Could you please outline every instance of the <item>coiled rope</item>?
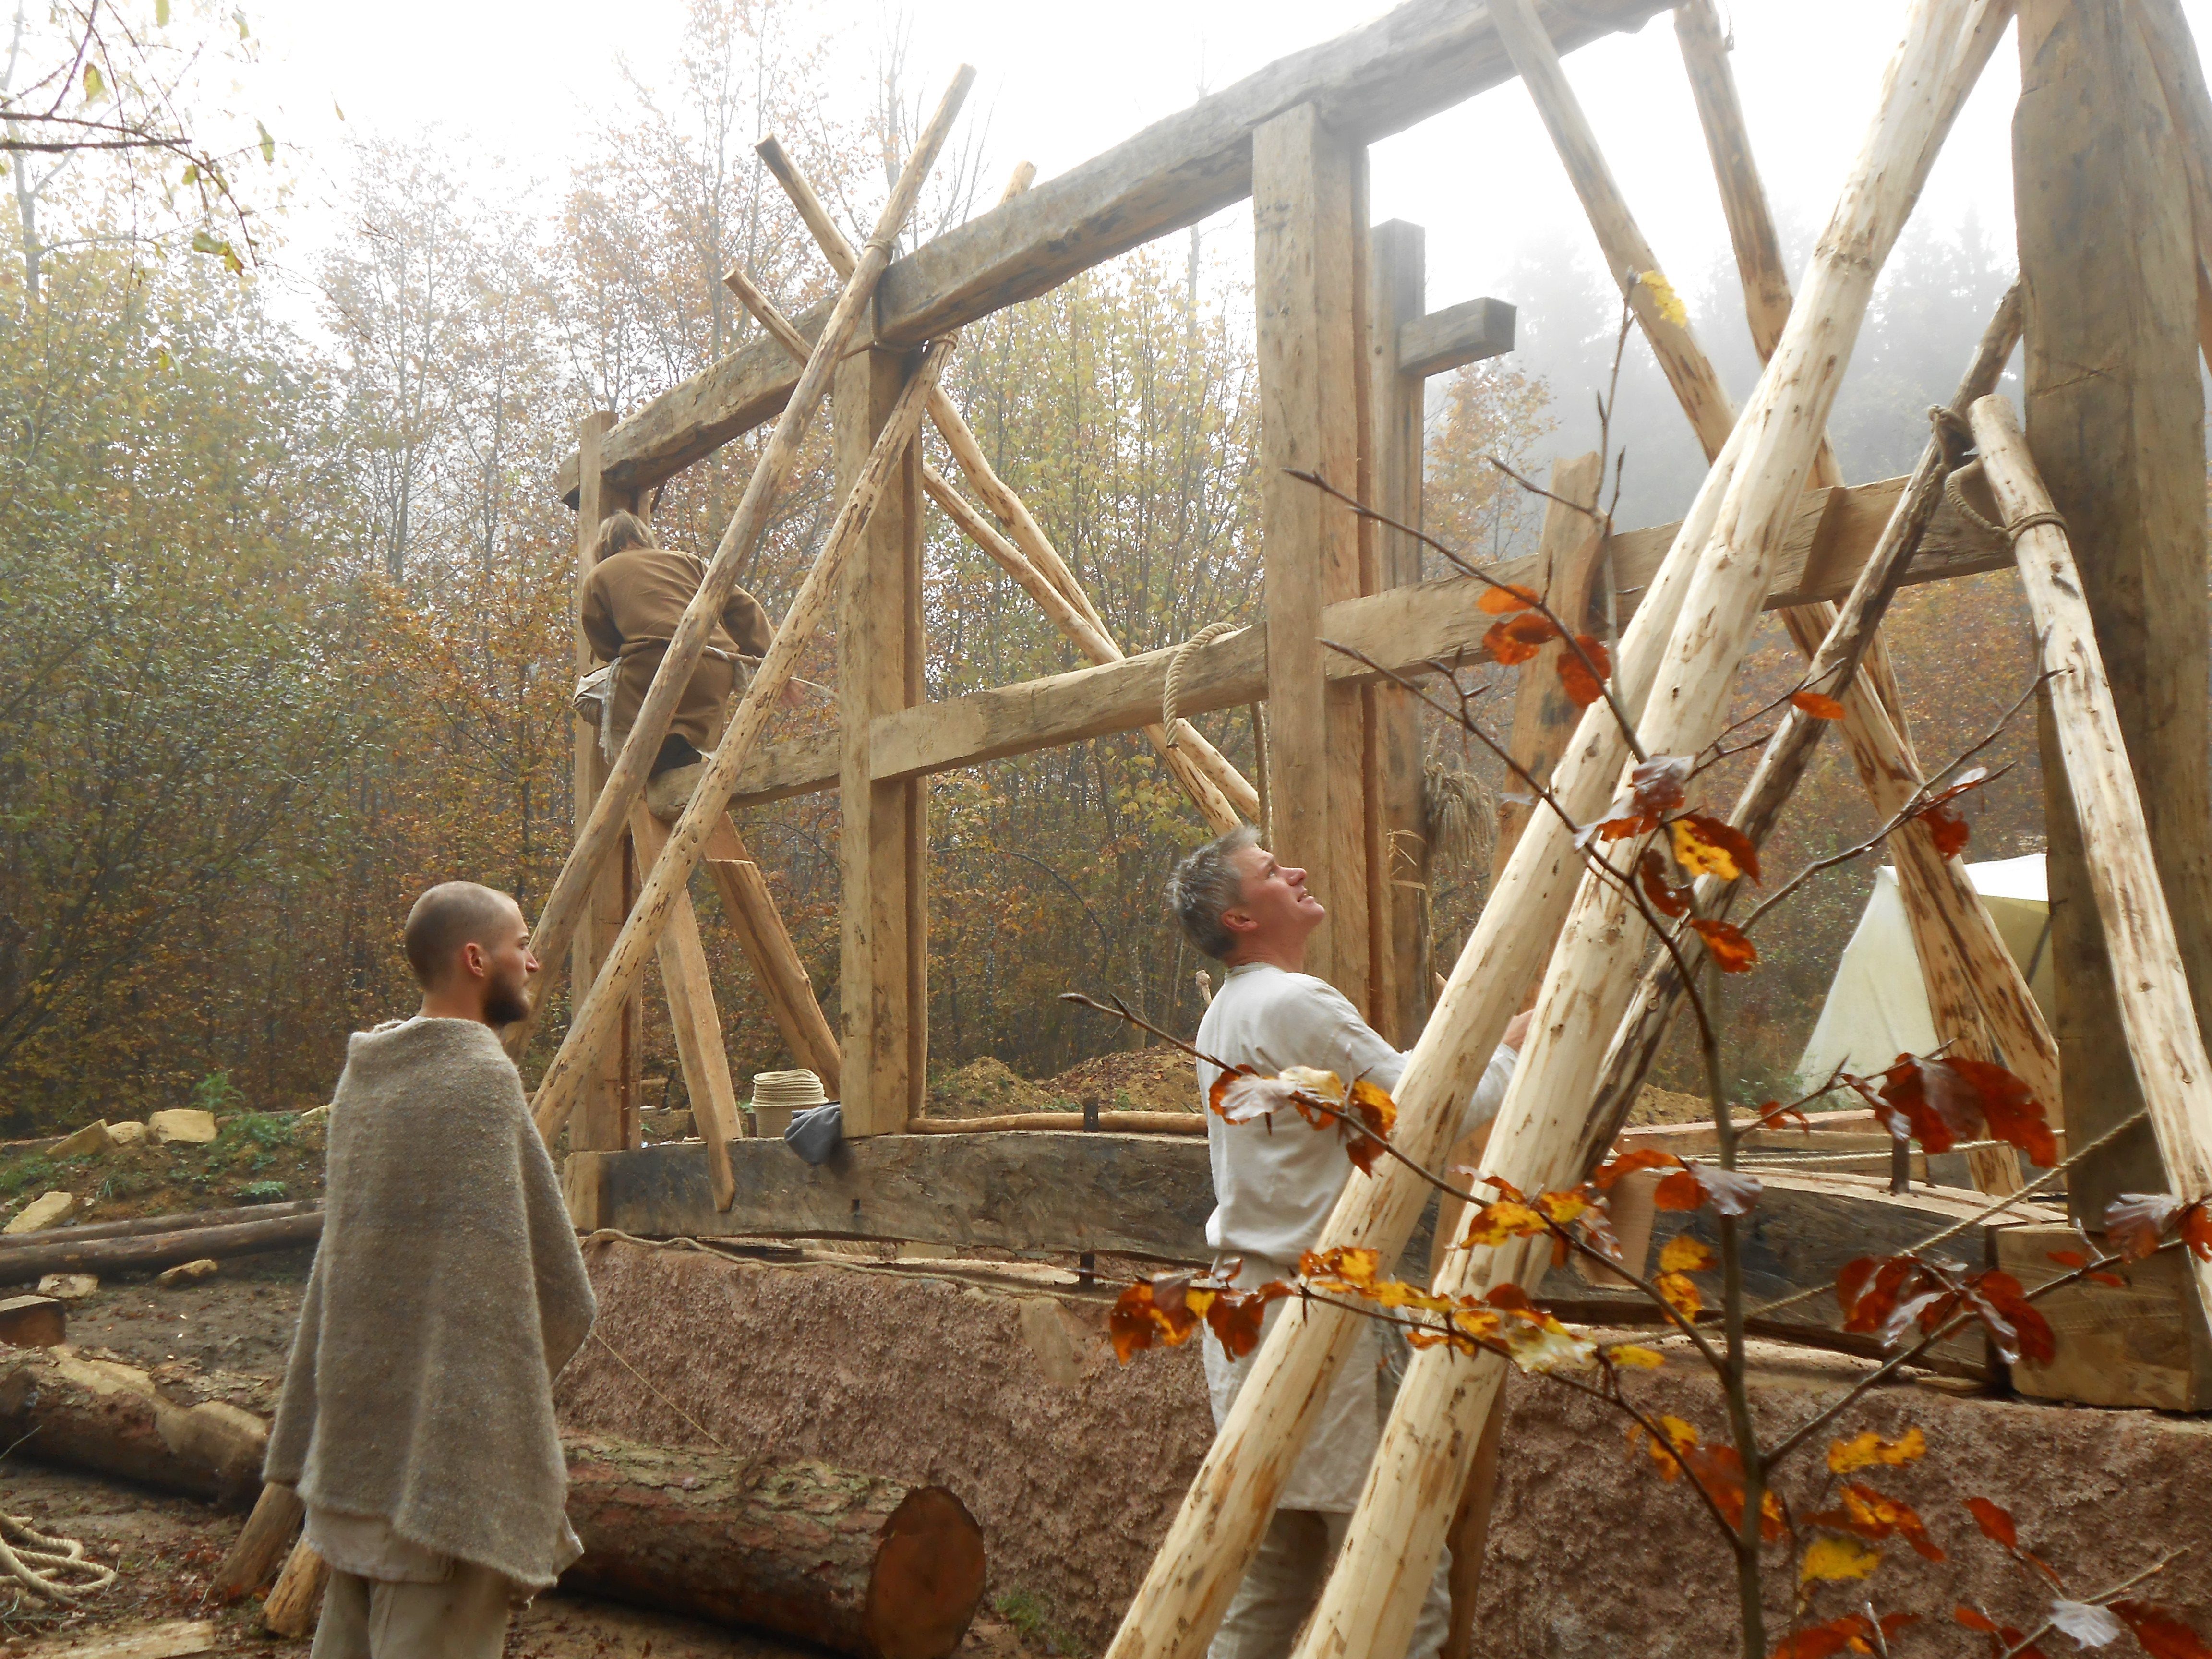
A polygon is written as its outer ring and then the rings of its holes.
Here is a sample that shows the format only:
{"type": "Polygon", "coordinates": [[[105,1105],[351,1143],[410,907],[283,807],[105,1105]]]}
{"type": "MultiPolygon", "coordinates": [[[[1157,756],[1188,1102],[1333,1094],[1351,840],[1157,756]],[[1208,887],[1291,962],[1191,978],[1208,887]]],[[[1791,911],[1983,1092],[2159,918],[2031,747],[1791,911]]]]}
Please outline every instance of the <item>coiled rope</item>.
{"type": "Polygon", "coordinates": [[[116,1571],[85,1557],[83,1545],[76,1540],[44,1534],[32,1526],[27,1517],[0,1515],[0,1570],[38,1596],[64,1605],[75,1605],[83,1597],[110,1587],[117,1579],[116,1571]]]}
{"type": "Polygon", "coordinates": [[[1167,732],[1166,747],[1176,747],[1179,716],[1177,711],[1182,678],[1188,653],[1228,634],[1242,631],[1242,626],[1221,620],[1208,624],[1176,647],[1170,659],[1164,687],[1162,722],[1167,732]]]}

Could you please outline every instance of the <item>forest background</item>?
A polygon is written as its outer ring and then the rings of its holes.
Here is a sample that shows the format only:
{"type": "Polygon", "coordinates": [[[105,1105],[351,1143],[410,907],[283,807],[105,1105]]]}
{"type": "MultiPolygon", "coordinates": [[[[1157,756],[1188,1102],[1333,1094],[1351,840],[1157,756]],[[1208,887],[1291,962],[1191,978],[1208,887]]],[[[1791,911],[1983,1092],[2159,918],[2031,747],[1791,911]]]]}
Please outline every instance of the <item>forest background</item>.
{"type": "MultiPolygon", "coordinates": [[[[551,483],[587,411],[628,411],[738,348],[751,326],[719,279],[738,263],[790,310],[829,293],[828,272],[750,148],[773,131],[854,221],[872,216],[920,100],[886,48],[872,111],[835,120],[805,94],[820,39],[788,5],[696,0],[679,61],[631,76],[630,109],[542,215],[484,185],[438,133],[357,143],[347,158],[349,229],[318,260],[311,320],[192,244],[193,215],[152,161],[18,163],[0,247],[0,1132],[21,1134],[221,1095],[275,1109],[326,1098],[350,1032],[413,1008],[398,925],[423,885],[461,875],[509,890],[534,915],[569,842],[574,521],[551,483]]],[[[1147,246],[967,331],[947,380],[998,468],[1028,502],[1133,653],[1258,616],[1256,393],[1249,288],[1196,230],[1147,246]]],[[[1117,992],[1174,1029],[1196,1024],[1195,960],[1160,914],[1161,878],[1203,829],[1139,737],[1131,734],[936,777],[931,783],[931,1071],[989,1055],[1037,1078],[1123,1040],[1053,1000],[1063,988],[1117,992]]],[[[1534,475],[1596,441],[1592,399],[1610,373],[1620,306],[1584,240],[1555,237],[1523,247],[1498,295],[1520,308],[1516,351],[1431,384],[1425,519],[1459,549],[1507,557],[1532,546],[1538,513],[1487,458],[1534,475]]],[[[2010,257],[1972,222],[1913,225],[1889,264],[1831,428],[1846,477],[1871,480],[1905,471],[2010,274],[2010,257]]],[[[2016,697],[2031,673],[2025,612],[2009,574],[1905,592],[1888,628],[1921,755],[1955,753],[2016,697]]],[[[1071,650],[995,568],[937,519],[927,540],[928,695],[941,697],[1077,665],[1071,650]]],[[[1789,1072],[1874,876],[1866,861],[1808,893],[1732,1002],[1735,1065],[1754,1088],[1789,1072]]],[[[743,817],[826,1009],[837,1009],[837,799],[825,793],[743,817]]],[[[1630,341],[1612,434],[1625,455],[1624,526],[1676,517],[1704,469],[1648,350],[1630,341]]],[[[821,434],[741,579],[780,617],[836,507],[821,434]]],[[[1850,843],[1874,826],[1839,744],[1826,744],[1767,858],[1780,870],[1850,843]]],[[[696,886],[730,1049],[738,1075],[787,1062],[708,885],[696,886]]],[[[678,475],[654,509],[671,544],[711,553],[757,453],[746,440],[678,475]]],[[[1977,799],[1972,859],[2039,850],[2042,812],[2032,726],[1989,757],[2014,769],[1977,799]]],[[[1670,272],[1735,395],[1756,378],[1733,268],[1670,272]]],[[[1486,890],[1487,835],[1470,860],[1432,872],[1434,950],[1449,962],[1486,890]]],[[[972,140],[950,155],[915,225],[924,237],[994,199],[972,140]]],[[[1747,708],[1789,686],[1796,659],[1770,623],[1743,677],[1747,708]]],[[[649,1104],[683,1085],[656,996],[644,1061],[649,1104]]],[[[1437,729],[1431,759],[1509,789],[1495,766],[1437,729]]],[[[1200,722],[1249,775],[1249,722],[1232,714],[1200,722]]],[[[543,1065],[566,1019],[561,999],[525,1072],[543,1065]]],[[[1510,683],[1483,704],[1494,729],[1510,724],[1510,683]]],[[[254,217],[264,258],[278,245],[266,198],[254,217]]],[[[801,672],[835,679],[826,637],[801,672]]],[[[1784,224],[1801,264],[1809,228],[1784,224]]]]}

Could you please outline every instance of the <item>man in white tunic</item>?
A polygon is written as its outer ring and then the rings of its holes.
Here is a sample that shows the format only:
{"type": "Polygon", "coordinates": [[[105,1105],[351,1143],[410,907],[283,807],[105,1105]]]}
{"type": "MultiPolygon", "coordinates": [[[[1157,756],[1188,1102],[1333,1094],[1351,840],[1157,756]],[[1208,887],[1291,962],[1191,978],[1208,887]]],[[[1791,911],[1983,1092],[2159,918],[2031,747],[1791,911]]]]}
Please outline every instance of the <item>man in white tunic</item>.
{"type": "MultiPolygon", "coordinates": [[[[1305,886],[1305,871],[1280,865],[1245,826],[1206,844],[1179,864],[1168,884],[1169,905],[1192,943],[1229,970],[1200,1025],[1195,1045],[1202,1053],[1273,1075],[1291,1066],[1311,1066],[1395,1091],[1407,1060],[1364,1023],[1341,992],[1303,971],[1306,942],[1327,913],[1305,886]]],[[[1378,1385],[1382,1344],[1370,1323],[1340,1370],[1322,1413],[1286,1483],[1268,1530],[1209,1650],[1209,1659],[1278,1659],[1287,1655],[1341,1544],[1379,1438],[1382,1409],[1378,1385]]],[[[1304,1122],[1235,1125],[1208,1115],[1209,1157],[1217,1201],[1206,1237],[1218,1261],[1240,1259],[1239,1284],[1292,1279],[1302,1251],[1313,1248],[1352,1170],[1340,1133],[1311,1130],[1304,1122]]],[[[1474,1094],[1455,1139],[1493,1118],[1503,1098],[1528,1017],[1515,1019],[1474,1094]]],[[[1408,1651],[1410,1659],[1431,1659],[1447,1637],[1449,1611],[1449,1553],[1438,1566],[1408,1651]]],[[[1203,1347],[1213,1414],[1218,1430],[1250,1368],[1251,1357],[1232,1361],[1210,1340],[1203,1347]]],[[[1204,1061],[1197,1066],[1201,1105],[1220,1072],[1204,1061]]],[[[1291,1304],[1277,1303],[1267,1313],[1270,1325],[1291,1304]]]]}

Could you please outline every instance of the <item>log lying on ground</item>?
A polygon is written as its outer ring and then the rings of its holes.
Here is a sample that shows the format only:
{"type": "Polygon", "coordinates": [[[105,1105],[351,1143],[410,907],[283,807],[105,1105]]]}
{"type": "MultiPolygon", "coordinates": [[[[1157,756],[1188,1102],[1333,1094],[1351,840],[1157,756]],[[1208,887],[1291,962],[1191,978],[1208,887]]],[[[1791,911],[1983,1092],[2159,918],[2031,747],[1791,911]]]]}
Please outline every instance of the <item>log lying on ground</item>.
{"type": "Polygon", "coordinates": [[[74,1230],[0,1253],[0,1283],[33,1282],[49,1273],[66,1272],[105,1274],[129,1271],[152,1271],[203,1258],[220,1259],[314,1244],[320,1237],[324,1212],[317,1208],[281,1217],[126,1237],[78,1240],[74,1230]]]}
{"type": "Polygon", "coordinates": [[[966,1632],[983,1594],[986,1560],[980,1527],[957,1498],[942,1486],[915,1486],[806,1461],[751,1470],[716,1452],[665,1449],[603,1437],[564,1436],[570,1471],[568,1513],[586,1553],[562,1577],[563,1586],[806,1639],[863,1659],[937,1659],[953,1651],[966,1632]]]}
{"type": "Polygon", "coordinates": [[[68,1227],[50,1232],[0,1237],[0,1262],[19,1251],[46,1248],[64,1240],[73,1243],[136,1237],[299,1216],[321,1208],[319,1198],[232,1208],[145,1216],[68,1227]]]}
{"type": "Polygon", "coordinates": [[[85,1358],[66,1348],[11,1351],[0,1370],[0,1439],[33,1460],[83,1468],[230,1505],[241,1505],[258,1492],[267,1426],[255,1414],[216,1401],[185,1407],[166,1399],[146,1372],[118,1363],[85,1358]]]}

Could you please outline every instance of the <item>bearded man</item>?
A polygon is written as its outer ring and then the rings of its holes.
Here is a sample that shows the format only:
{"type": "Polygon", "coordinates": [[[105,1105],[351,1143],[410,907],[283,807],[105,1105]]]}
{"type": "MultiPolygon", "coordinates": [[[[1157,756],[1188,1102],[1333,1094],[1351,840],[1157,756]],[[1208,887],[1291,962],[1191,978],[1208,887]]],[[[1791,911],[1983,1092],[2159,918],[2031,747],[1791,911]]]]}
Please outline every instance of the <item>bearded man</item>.
{"type": "MultiPolygon", "coordinates": [[[[1386,1042],[1335,988],[1303,970],[1307,942],[1328,913],[1305,884],[1305,870],[1281,865],[1246,825],[1204,845],[1177,865],[1167,884],[1168,904],[1193,945],[1229,969],[1198,1030],[1194,1046],[1210,1057],[1274,1075],[1292,1066],[1310,1066],[1395,1091],[1407,1057],[1386,1042]]],[[[1374,1325],[1363,1321],[1355,1347],[1339,1370],[1322,1412],[1285,1484],[1267,1531],[1209,1650],[1208,1659],[1277,1659],[1288,1654],[1340,1549],[1381,1435],[1382,1348],[1374,1325]]],[[[1235,1261],[1240,1285],[1294,1279],[1300,1255],[1314,1247],[1352,1170],[1339,1135],[1285,1126],[1233,1125],[1209,1112],[1206,1133],[1217,1205],[1206,1229],[1218,1271],[1235,1261]]],[[[1510,1024],[1453,1138],[1479,1135],[1500,1107],[1528,1020],[1524,1012],[1510,1024]]],[[[1449,1633],[1449,1551],[1439,1563],[1408,1650],[1409,1659],[1431,1659],[1449,1633]]],[[[1250,1355],[1234,1361],[1210,1340],[1203,1352],[1216,1429],[1224,1422],[1253,1362],[1250,1355]]],[[[1196,1079],[1202,1111],[1220,1068],[1201,1060],[1196,1079]]],[[[1463,1139],[1454,1161],[1472,1156],[1480,1141],[1463,1139]]],[[[1268,1327],[1291,1304],[1279,1302],[1267,1310],[1268,1327]]]]}
{"type": "Polygon", "coordinates": [[[332,1569],[313,1644],[313,1659],[496,1659],[514,1606],[551,1585],[581,1549],[565,1517],[566,1467],[554,1419],[552,1379],[588,1334],[596,1306],[551,1164],[495,1029],[525,1017],[527,979],[538,968],[520,910],[511,897],[471,882],[445,882],[422,895],[405,922],[405,952],[424,994],[416,1015],[353,1035],[330,1115],[325,1221],[270,1437],[264,1478],[295,1487],[306,1506],[306,1537],[332,1569]]]}

